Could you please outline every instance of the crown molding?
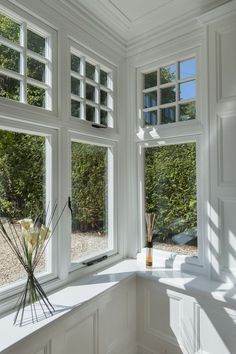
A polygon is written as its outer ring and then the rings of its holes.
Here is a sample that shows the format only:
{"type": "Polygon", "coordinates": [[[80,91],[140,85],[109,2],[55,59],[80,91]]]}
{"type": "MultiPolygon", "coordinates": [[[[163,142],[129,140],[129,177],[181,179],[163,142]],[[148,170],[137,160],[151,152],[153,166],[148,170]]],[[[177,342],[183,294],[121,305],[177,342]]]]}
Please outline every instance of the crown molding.
{"type": "MultiPolygon", "coordinates": [[[[112,28],[113,22],[114,21],[110,21],[110,26],[101,21],[98,15],[94,15],[82,4],[74,0],[43,0],[45,3],[54,2],[54,6],[60,10],[61,14],[65,16],[71,20],[78,25],[81,23],[81,28],[85,26],[86,30],[97,34],[101,34],[103,37],[107,38],[123,49],[125,50],[126,44],[125,32],[123,36],[119,34],[112,28]]],[[[109,11],[105,13],[109,20],[110,16],[109,11]]],[[[99,5],[98,7],[98,12],[99,14],[99,5]]],[[[123,33],[125,30],[123,27],[123,33]]]]}
{"type": "Polygon", "coordinates": [[[211,23],[219,20],[225,17],[236,14],[236,0],[231,0],[230,2],[226,2],[226,3],[198,17],[198,19],[199,23],[203,25],[211,23]]]}

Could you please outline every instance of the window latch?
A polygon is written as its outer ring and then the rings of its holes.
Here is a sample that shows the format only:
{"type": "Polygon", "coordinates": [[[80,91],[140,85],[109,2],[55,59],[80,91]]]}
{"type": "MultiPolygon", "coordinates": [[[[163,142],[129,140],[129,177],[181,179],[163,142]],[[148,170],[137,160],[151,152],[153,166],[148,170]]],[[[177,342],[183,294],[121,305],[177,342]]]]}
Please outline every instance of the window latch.
{"type": "Polygon", "coordinates": [[[101,257],[87,262],[83,262],[82,264],[88,266],[90,266],[97,263],[102,262],[102,261],[107,259],[108,257],[109,256],[105,255],[101,257]]]}

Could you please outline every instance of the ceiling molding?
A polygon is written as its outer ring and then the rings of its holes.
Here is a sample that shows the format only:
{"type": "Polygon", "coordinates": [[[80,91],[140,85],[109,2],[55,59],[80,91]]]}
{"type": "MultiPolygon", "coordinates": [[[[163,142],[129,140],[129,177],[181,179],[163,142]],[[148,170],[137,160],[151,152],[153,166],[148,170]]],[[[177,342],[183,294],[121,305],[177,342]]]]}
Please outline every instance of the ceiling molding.
{"type": "Polygon", "coordinates": [[[210,11],[198,17],[198,19],[199,23],[204,24],[202,25],[207,24],[216,21],[226,16],[228,16],[236,13],[236,1],[234,0],[232,1],[231,1],[210,11]]]}

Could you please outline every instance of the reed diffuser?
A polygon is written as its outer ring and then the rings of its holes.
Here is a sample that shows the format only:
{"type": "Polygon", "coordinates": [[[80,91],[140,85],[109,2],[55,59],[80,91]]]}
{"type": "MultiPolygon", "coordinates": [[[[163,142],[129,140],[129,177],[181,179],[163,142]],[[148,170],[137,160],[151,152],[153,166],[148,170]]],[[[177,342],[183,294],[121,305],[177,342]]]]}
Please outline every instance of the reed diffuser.
{"type": "Polygon", "coordinates": [[[146,213],[145,215],[146,221],[147,235],[146,254],[146,268],[152,268],[153,262],[153,232],[155,224],[156,218],[156,214],[152,213],[146,213]]]}

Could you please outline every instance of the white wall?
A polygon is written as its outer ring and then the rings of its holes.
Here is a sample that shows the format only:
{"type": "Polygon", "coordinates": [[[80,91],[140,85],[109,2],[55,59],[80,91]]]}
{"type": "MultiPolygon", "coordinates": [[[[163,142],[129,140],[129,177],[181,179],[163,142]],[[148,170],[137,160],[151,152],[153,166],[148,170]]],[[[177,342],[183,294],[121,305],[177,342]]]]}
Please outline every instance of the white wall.
{"type": "Polygon", "coordinates": [[[130,354],[135,354],[136,346],[136,277],[123,282],[113,289],[77,309],[73,310],[62,318],[56,320],[46,327],[38,331],[8,350],[3,351],[4,354],[106,354],[119,354],[123,353],[130,354]]]}

